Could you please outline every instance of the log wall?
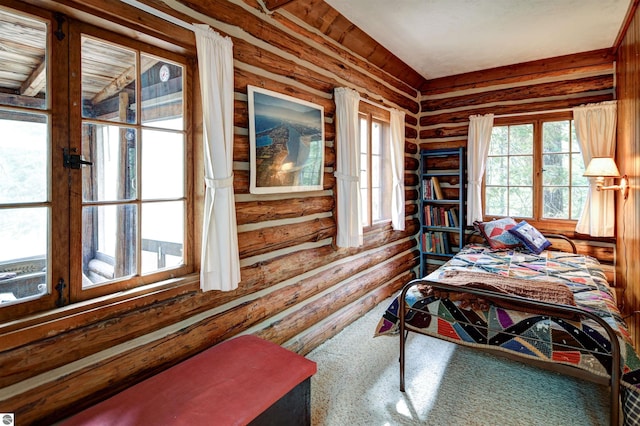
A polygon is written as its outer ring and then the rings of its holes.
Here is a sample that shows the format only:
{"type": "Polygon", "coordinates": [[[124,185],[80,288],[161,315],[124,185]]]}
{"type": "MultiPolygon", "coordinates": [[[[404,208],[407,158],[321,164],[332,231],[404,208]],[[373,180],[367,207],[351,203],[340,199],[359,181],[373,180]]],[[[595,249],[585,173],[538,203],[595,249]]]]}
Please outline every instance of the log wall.
{"type": "MultiPolygon", "coordinates": [[[[470,115],[494,113],[495,117],[568,110],[574,106],[611,100],[615,98],[615,58],[610,48],[573,55],[553,58],[430,80],[420,86],[421,94],[420,134],[418,142],[419,148],[430,148],[466,146],[470,115]]],[[[616,258],[614,239],[592,239],[578,235],[568,229],[561,232],[573,239],[580,252],[594,256],[603,263],[610,283],[616,284],[615,270],[616,258]]],[[[544,231],[558,233],[557,229],[540,229],[544,231]]]]}
{"type": "MultiPolygon", "coordinates": [[[[200,293],[197,274],[168,289],[150,287],[137,297],[114,296],[110,304],[88,311],[79,306],[66,306],[47,322],[34,317],[15,324],[0,324],[0,412],[14,412],[18,424],[50,424],[219,342],[242,333],[253,333],[304,355],[413,279],[419,261],[416,244],[419,225],[416,217],[418,116],[420,105],[417,87],[415,73],[406,72],[401,63],[380,48],[367,56],[334,39],[285,9],[268,10],[254,0],[143,0],[145,5],[189,23],[202,21],[233,40],[235,76],[234,159],[234,181],[242,280],[237,291],[200,293]],[[336,162],[333,88],[346,86],[358,90],[362,96],[385,107],[401,109],[407,113],[405,130],[407,219],[406,231],[393,231],[387,222],[365,229],[364,245],[356,249],[339,249],[333,244],[336,232],[334,171],[336,162]],[[325,177],[323,191],[287,194],[255,195],[249,193],[249,155],[247,85],[254,85],[322,105],[325,110],[325,177]]],[[[8,1],[10,6],[45,8],[175,51],[195,59],[195,40],[191,31],[125,4],[108,0],[8,1]]],[[[201,146],[202,125],[198,91],[194,91],[194,116],[193,128],[196,165],[194,173],[194,253],[199,253],[203,189],[201,146]]]]}
{"type": "Polygon", "coordinates": [[[620,277],[619,281],[623,290],[623,302],[624,312],[631,316],[626,320],[637,349],[640,338],[640,281],[640,265],[638,261],[638,253],[640,253],[640,90],[640,16],[637,7],[639,1],[634,1],[628,20],[629,24],[621,39],[617,54],[617,81],[618,115],[617,161],[620,172],[628,175],[630,186],[628,199],[624,200],[618,193],[616,197],[617,207],[617,254],[619,261],[616,273],[620,277]]]}

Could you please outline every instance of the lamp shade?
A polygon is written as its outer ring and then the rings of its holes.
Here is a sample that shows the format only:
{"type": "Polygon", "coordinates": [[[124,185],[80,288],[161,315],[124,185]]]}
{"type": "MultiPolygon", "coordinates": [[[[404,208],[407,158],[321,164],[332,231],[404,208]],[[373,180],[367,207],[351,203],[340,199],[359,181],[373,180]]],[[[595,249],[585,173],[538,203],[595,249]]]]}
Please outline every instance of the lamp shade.
{"type": "Polygon", "coordinates": [[[587,177],[619,177],[620,175],[619,171],[612,157],[593,157],[583,175],[587,177]]]}

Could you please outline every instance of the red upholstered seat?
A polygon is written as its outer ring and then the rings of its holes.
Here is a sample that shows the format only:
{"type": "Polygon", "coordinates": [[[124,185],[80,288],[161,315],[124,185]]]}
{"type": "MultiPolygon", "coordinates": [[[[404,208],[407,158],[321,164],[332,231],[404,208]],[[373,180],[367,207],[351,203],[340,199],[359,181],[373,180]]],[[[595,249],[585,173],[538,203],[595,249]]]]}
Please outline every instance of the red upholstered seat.
{"type": "Polygon", "coordinates": [[[275,344],[251,335],[245,335],[221,343],[121,392],[110,398],[81,412],[66,421],[64,425],[190,425],[244,425],[250,422],[300,383],[316,373],[316,363],[275,344]]]}

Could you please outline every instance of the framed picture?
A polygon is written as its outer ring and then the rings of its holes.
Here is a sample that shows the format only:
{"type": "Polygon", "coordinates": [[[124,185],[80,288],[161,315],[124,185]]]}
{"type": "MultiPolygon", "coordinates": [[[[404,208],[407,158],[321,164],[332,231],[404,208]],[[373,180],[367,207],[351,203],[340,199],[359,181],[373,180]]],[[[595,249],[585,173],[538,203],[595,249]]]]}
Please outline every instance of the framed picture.
{"type": "Polygon", "coordinates": [[[250,158],[250,192],[255,194],[282,193],[323,190],[324,153],[324,110],[322,106],[271,91],[247,85],[249,114],[250,158]]]}

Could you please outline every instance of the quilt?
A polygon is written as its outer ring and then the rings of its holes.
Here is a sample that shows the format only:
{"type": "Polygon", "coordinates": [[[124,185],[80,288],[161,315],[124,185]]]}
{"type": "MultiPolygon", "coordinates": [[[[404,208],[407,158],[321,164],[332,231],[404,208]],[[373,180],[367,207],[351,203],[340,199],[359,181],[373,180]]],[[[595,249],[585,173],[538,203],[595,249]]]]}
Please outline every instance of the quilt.
{"type": "MultiPolygon", "coordinates": [[[[558,318],[543,314],[527,313],[490,304],[485,309],[424,292],[414,286],[407,294],[405,303],[410,307],[427,311],[429,314],[410,309],[406,315],[406,325],[408,329],[470,346],[489,346],[526,357],[574,366],[607,378],[611,368],[610,357],[605,355],[611,346],[605,330],[594,320],[558,318]]],[[[638,412],[631,417],[640,418],[640,359],[633,348],[627,327],[616,305],[614,294],[598,261],[590,256],[554,251],[545,251],[538,255],[513,249],[493,250],[481,244],[469,244],[450,260],[425,278],[436,282],[451,271],[462,271],[539,281],[563,283],[571,289],[576,305],[601,317],[615,330],[619,337],[623,369],[622,384],[631,391],[624,393],[625,417],[629,420],[630,410],[638,412]]],[[[375,330],[375,336],[397,334],[399,327],[398,309],[400,301],[396,298],[384,313],[375,330]]]]}

